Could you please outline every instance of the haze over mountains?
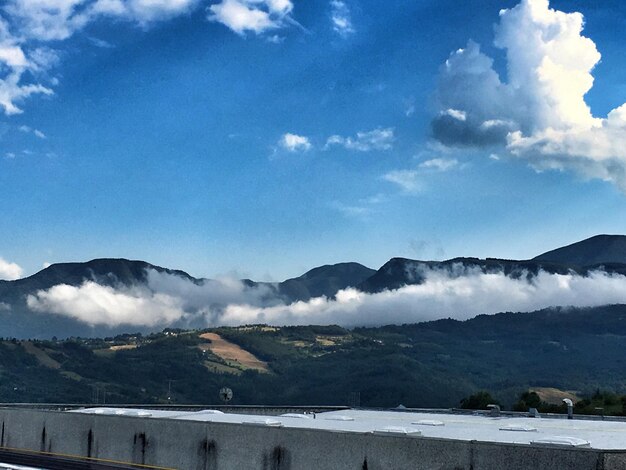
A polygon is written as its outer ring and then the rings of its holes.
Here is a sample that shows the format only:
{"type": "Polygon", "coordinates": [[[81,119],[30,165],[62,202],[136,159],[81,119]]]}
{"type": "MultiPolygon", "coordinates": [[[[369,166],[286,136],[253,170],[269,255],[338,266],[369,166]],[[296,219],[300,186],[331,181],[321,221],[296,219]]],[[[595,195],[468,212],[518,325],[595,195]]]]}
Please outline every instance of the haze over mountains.
{"type": "Polygon", "coordinates": [[[406,323],[449,317],[464,319],[480,313],[495,313],[499,311],[527,311],[554,306],[591,306],[626,303],[626,235],[600,235],[595,237],[521,261],[493,259],[459,258],[440,262],[393,258],[376,271],[354,262],[317,267],[299,277],[276,283],[229,279],[197,279],[182,271],[163,268],[145,262],[120,259],[100,259],[82,263],[55,264],[29,277],[13,281],[0,281],[0,337],[36,338],[78,336],[102,336],[120,332],[160,330],[165,327],[199,327],[252,323],[297,324],[336,323],[348,326],[406,323]]]}

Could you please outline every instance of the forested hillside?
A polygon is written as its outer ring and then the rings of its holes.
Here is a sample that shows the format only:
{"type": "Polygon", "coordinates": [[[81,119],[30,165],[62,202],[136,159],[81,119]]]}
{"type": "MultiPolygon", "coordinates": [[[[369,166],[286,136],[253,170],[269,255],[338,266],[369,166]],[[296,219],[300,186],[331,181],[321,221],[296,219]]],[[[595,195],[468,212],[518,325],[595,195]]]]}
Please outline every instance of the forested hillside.
{"type": "Polygon", "coordinates": [[[73,339],[62,341],[25,341],[6,339],[0,343],[0,402],[53,402],[164,403],[170,401],[174,403],[219,404],[218,390],[225,385],[234,390],[234,404],[340,405],[387,406],[456,407],[461,399],[479,390],[488,390],[503,403],[511,405],[528,387],[550,387],[592,394],[597,388],[626,394],[626,305],[590,309],[552,309],[531,313],[505,313],[493,316],[482,316],[466,321],[443,320],[418,324],[349,330],[334,326],[275,327],[255,326],[206,330],[170,330],[147,336],[132,334],[102,339],[73,339]],[[220,339],[220,348],[216,348],[216,338],[220,339]]]}

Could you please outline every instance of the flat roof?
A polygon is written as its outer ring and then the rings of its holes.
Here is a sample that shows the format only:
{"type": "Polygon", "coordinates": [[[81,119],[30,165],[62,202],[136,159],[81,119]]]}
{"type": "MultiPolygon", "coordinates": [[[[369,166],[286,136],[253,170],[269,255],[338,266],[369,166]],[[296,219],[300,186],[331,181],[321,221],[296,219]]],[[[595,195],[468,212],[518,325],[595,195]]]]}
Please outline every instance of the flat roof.
{"type": "Polygon", "coordinates": [[[409,438],[421,437],[496,443],[557,446],[561,447],[584,447],[602,450],[626,450],[626,422],[618,421],[543,418],[477,415],[404,411],[378,411],[353,409],[320,413],[313,415],[290,413],[277,416],[225,413],[215,410],[188,412],[143,409],[98,407],[67,411],[71,413],[84,413],[102,415],[117,415],[148,419],[168,419],[274,427],[313,429],[332,432],[347,432],[402,436],[409,438]]]}

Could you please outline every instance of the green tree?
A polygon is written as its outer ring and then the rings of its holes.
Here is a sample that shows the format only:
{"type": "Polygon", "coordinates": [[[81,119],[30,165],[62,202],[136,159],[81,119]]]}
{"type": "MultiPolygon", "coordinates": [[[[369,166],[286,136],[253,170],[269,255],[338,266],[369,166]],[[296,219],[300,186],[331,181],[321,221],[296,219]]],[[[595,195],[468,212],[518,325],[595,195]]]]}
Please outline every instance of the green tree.
{"type": "Polygon", "coordinates": [[[460,407],[463,409],[484,410],[488,409],[488,405],[493,404],[500,405],[499,401],[495,400],[487,391],[481,391],[462,399],[460,402],[460,407]]]}

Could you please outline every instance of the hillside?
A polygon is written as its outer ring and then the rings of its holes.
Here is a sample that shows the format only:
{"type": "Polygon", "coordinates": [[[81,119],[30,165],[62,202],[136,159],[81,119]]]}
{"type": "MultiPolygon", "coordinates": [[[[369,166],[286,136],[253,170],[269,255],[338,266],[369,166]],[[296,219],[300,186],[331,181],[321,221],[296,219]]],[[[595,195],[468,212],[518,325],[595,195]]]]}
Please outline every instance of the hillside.
{"type": "Polygon", "coordinates": [[[218,389],[227,385],[235,391],[234,404],[283,404],[340,405],[353,404],[358,395],[363,406],[457,406],[460,399],[479,390],[487,390],[504,403],[511,403],[527,388],[547,387],[591,393],[599,388],[626,394],[624,349],[626,345],[626,305],[589,309],[550,309],[527,314],[505,313],[462,321],[446,320],[409,325],[348,330],[334,326],[272,327],[263,326],[184,331],[172,330],[146,336],[134,334],[102,339],[76,339],[68,341],[27,341],[7,340],[0,342],[0,395],[2,401],[102,402],[105,390],[107,402],[152,403],[165,402],[170,383],[172,400],[177,403],[218,404],[218,389]],[[219,341],[212,348],[211,337],[219,341]]]}

